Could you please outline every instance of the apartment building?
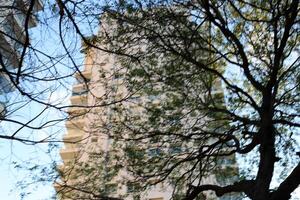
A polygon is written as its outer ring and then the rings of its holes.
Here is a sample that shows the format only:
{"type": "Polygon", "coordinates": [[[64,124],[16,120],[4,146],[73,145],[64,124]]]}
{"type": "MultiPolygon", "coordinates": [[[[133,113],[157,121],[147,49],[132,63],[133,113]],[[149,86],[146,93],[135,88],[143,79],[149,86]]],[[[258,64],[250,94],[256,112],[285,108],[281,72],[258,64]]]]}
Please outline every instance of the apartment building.
{"type": "MultiPolygon", "coordinates": [[[[25,29],[25,23],[30,0],[0,0],[0,6],[1,4],[0,13],[0,47],[1,61],[0,70],[3,64],[8,71],[14,71],[18,67],[20,59],[21,53],[26,36],[25,29]]],[[[0,118],[4,116],[6,109],[5,104],[8,100],[7,99],[7,94],[14,89],[11,83],[10,79],[7,74],[4,72],[0,74],[0,110],[1,116],[0,118]]],[[[43,9],[43,3],[39,0],[35,0],[33,11],[29,18],[28,23],[28,29],[35,27],[37,24],[36,13],[43,9]]]]}
{"type": "MultiPolygon", "coordinates": [[[[119,63],[114,55],[95,49],[87,49],[85,53],[84,70],[75,74],[76,82],[72,88],[71,105],[67,112],[69,115],[69,119],[65,124],[67,131],[63,138],[65,145],[60,151],[60,155],[63,161],[63,163],[57,167],[60,174],[60,179],[55,182],[54,186],[57,192],[57,198],[61,200],[82,199],[108,199],[115,200],[119,199],[132,200],[167,200],[172,198],[174,189],[172,184],[162,182],[154,186],[149,187],[148,190],[140,192],[139,185],[130,181],[131,177],[125,166],[121,166],[117,165],[118,159],[122,160],[122,148],[116,147],[114,143],[116,139],[110,136],[110,131],[114,128],[113,124],[118,122],[123,116],[118,116],[117,112],[123,112],[113,106],[119,102],[124,102],[123,106],[127,108],[130,116],[134,116],[141,117],[144,111],[141,105],[146,102],[159,106],[161,99],[157,99],[159,94],[150,94],[146,96],[138,96],[129,93],[124,76],[125,71],[119,63]]],[[[168,145],[164,147],[154,146],[144,149],[142,144],[133,143],[131,146],[133,150],[133,154],[139,154],[143,149],[143,153],[149,161],[153,160],[162,153],[179,154],[184,151],[182,147],[168,145]]],[[[221,168],[230,167],[232,174],[237,174],[237,165],[233,156],[232,159],[221,160],[217,162],[220,164],[221,168]]],[[[203,179],[205,183],[214,183],[227,184],[222,182],[221,178],[214,174],[203,179]]],[[[217,199],[213,193],[206,192],[206,196],[213,199],[217,199]]],[[[223,196],[222,200],[237,199],[231,196],[223,196]]],[[[222,93],[220,84],[214,93],[222,93]]],[[[187,144],[185,148],[193,148],[191,144],[187,144]]],[[[204,196],[199,199],[207,199],[204,196]]],[[[152,87],[159,87],[158,85],[152,87]]]]}

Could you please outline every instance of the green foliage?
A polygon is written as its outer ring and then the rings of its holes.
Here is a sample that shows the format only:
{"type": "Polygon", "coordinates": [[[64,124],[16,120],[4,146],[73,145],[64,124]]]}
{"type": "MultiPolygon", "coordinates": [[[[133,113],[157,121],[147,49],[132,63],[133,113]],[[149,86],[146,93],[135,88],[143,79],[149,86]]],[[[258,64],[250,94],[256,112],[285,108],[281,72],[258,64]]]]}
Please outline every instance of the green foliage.
{"type": "Polygon", "coordinates": [[[299,28],[295,22],[300,19],[298,15],[287,14],[294,9],[290,1],[284,3],[276,1],[190,1],[127,1],[113,2],[111,6],[107,5],[103,19],[105,23],[97,37],[104,51],[111,53],[114,59],[113,73],[109,76],[99,76],[105,88],[104,102],[110,102],[105,109],[110,115],[99,130],[114,139],[109,157],[104,162],[111,162],[111,173],[107,172],[104,180],[113,180],[114,174],[117,178],[119,170],[124,167],[128,173],[129,178],[143,190],[161,182],[174,187],[174,199],[182,197],[183,193],[203,182],[215,175],[217,180],[217,185],[226,185],[234,191],[236,185],[231,185],[239,179],[249,181],[254,190],[249,192],[247,188],[242,189],[251,199],[256,199],[261,185],[265,186],[263,195],[269,198],[273,193],[270,185],[275,167],[285,171],[295,165],[295,154],[299,129],[299,73],[297,56],[299,52],[299,28]],[[220,162],[228,159],[235,163],[235,154],[245,155],[245,164],[240,178],[237,166],[220,162]],[[261,181],[260,186],[253,185],[252,180],[261,181]],[[253,166],[261,167],[258,171],[253,172],[253,166]],[[117,81],[111,78],[123,74],[117,81]],[[266,180],[264,174],[271,175],[266,180]],[[106,26],[113,27],[110,31],[106,26]]]}

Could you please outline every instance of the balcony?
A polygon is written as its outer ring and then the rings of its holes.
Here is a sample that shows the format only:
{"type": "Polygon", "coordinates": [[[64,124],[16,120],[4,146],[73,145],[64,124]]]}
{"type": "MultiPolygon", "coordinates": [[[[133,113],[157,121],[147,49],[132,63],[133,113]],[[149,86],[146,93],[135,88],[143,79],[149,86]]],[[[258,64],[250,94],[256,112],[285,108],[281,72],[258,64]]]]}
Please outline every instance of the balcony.
{"type": "MultiPolygon", "coordinates": [[[[5,59],[6,63],[5,63],[7,67],[11,68],[15,68],[18,66],[19,60],[19,54],[17,50],[15,49],[14,48],[16,42],[11,38],[9,36],[3,35],[5,34],[0,34],[0,50],[2,54],[4,59],[5,59]]],[[[16,38],[14,36],[10,36],[12,37],[16,38]]]]}
{"type": "Polygon", "coordinates": [[[63,137],[63,141],[67,143],[69,142],[70,143],[74,142],[72,143],[80,142],[83,136],[83,134],[81,133],[74,133],[72,134],[67,134],[63,137]]]}
{"type": "Polygon", "coordinates": [[[8,76],[9,75],[3,74],[5,73],[0,73],[0,94],[8,93],[13,91],[15,89],[8,76]]]}
{"type": "Polygon", "coordinates": [[[56,169],[57,169],[58,172],[64,172],[66,167],[65,164],[61,164],[57,165],[56,169]]]}
{"type": "MultiPolygon", "coordinates": [[[[31,1],[29,0],[15,0],[14,2],[14,6],[24,10],[28,9],[29,6],[31,1]]],[[[33,9],[33,13],[39,12],[39,11],[43,10],[43,4],[41,0],[35,0],[33,9]]]]}
{"type": "MultiPolygon", "coordinates": [[[[14,2],[14,6],[19,9],[13,13],[15,21],[18,23],[15,23],[19,26],[20,32],[22,32],[24,31],[26,15],[27,10],[29,7],[30,1],[28,0],[17,0],[15,1],[14,2]]],[[[31,28],[36,26],[37,24],[37,19],[35,15],[34,14],[42,10],[43,9],[43,5],[40,0],[35,0],[34,6],[33,9],[33,14],[31,14],[31,15],[28,22],[28,28],[31,28]]]]}
{"type": "Polygon", "coordinates": [[[89,111],[89,109],[82,107],[70,107],[67,111],[67,112],[70,116],[83,115],[87,114],[89,111]]]}
{"type": "Polygon", "coordinates": [[[56,192],[58,192],[62,191],[63,187],[63,183],[55,182],[53,183],[53,187],[54,187],[56,192]]]}
{"type": "Polygon", "coordinates": [[[72,96],[79,96],[88,94],[88,90],[83,87],[83,88],[80,89],[82,90],[77,91],[74,89],[73,88],[72,96]]]}
{"type": "Polygon", "coordinates": [[[4,20],[0,27],[2,32],[3,32],[0,36],[0,48],[4,58],[9,62],[10,67],[14,68],[18,66],[18,64],[20,57],[20,51],[23,47],[22,43],[24,43],[25,37],[23,33],[25,31],[21,31],[19,26],[15,21],[14,17],[12,15],[8,15],[4,20]]]}
{"type": "Polygon", "coordinates": [[[83,117],[79,117],[77,118],[71,119],[65,122],[65,124],[66,128],[71,129],[79,129],[83,130],[85,123],[85,118],[83,117]]]}
{"type": "Polygon", "coordinates": [[[76,149],[78,147],[79,143],[78,142],[76,143],[64,143],[65,147],[65,149],[76,149]]]}
{"type": "MultiPolygon", "coordinates": [[[[21,12],[17,12],[19,13],[15,13],[13,16],[16,23],[13,24],[16,26],[18,26],[18,29],[21,31],[19,32],[24,32],[25,22],[26,18],[26,14],[25,14],[21,12]]],[[[34,16],[31,16],[28,22],[28,28],[32,28],[36,26],[37,24],[36,20],[34,16]]]]}
{"type": "MultiPolygon", "coordinates": [[[[8,14],[4,20],[3,18],[3,22],[1,25],[1,30],[6,34],[0,34],[0,46],[1,52],[4,58],[9,61],[9,66],[13,68],[18,66],[19,56],[19,50],[23,47],[22,44],[25,41],[24,30],[26,15],[26,10],[29,4],[29,0],[17,0],[15,1],[0,2],[4,4],[4,5],[11,6],[18,8],[13,11],[8,10],[8,14]]],[[[34,12],[37,12],[43,9],[43,6],[40,0],[36,0],[34,7],[34,12]]],[[[37,22],[37,18],[32,14],[28,24],[29,28],[36,26],[37,22]]]]}
{"type": "Polygon", "coordinates": [[[84,135],[86,133],[84,129],[83,128],[73,127],[75,126],[70,126],[68,127],[67,128],[67,135],[78,135],[76,134],[84,135]]]}
{"type": "Polygon", "coordinates": [[[70,199],[62,198],[62,195],[66,193],[66,189],[69,187],[65,184],[69,184],[70,183],[66,183],[61,180],[56,180],[53,184],[53,186],[57,194],[58,199],[63,200],[72,200],[70,199]]]}
{"type": "Polygon", "coordinates": [[[74,160],[79,154],[79,148],[68,148],[64,149],[62,149],[60,150],[60,154],[61,158],[65,161],[63,162],[67,162],[69,160],[74,160]]]}
{"type": "Polygon", "coordinates": [[[86,88],[86,84],[84,83],[77,83],[79,84],[75,84],[73,87],[73,94],[75,92],[76,95],[76,92],[84,91],[88,90],[86,88]]]}
{"type": "Polygon", "coordinates": [[[78,91],[80,92],[74,91],[73,90],[72,95],[70,99],[73,106],[74,105],[78,105],[83,106],[87,105],[87,97],[88,91],[86,90],[82,90],[84,91],[78,91]]]}
{"type": "Polygon", "coordinates": [[[4,118],[6,114],[7,110],[6,112],[6,108],[5,103],[1,102],[0,103],[0,120],[4,118]]]}
{"type": "Polygon", "coordinates": [[[91,69],[88,68],[86,69],[85,70],[81,72],[81,75],[78,71],[75,75],[75,78],[79,81],[77,82],[82,82],[82,78],[83,80],[82,76],[89,80],[91,79],[91,75],[92,73],[91,69]]]}
{"type": "Polygon", "coordinates": [[[44,7],[42,1],[40,0],[35,0],[34,9],[33,8],[34,12],[38,12],[44,9],[42,8],[44,7]]]}

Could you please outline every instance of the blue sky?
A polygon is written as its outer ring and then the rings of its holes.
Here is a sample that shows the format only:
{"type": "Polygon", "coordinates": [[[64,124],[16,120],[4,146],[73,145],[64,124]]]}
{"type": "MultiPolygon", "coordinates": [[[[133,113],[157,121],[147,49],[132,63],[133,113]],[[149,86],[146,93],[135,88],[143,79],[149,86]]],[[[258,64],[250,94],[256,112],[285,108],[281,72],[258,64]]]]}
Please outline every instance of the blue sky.
{"type": "MultiPolygon", "coordinates": [[[[26,162],[43,164],[45,166],[52,162],[52,158],[59,162],[60,159],[58,149],[52,151],[50,155],[46,153],[48,146],[47,144],[31,145],[25,145],[17,141],[1,140],[0,141],[0,199],[7,200],[16,200],[20,199],[20,193],[24,191],[33,193],[23,199],[37,200],[48,199],[54,194],[54,189],[51,182],[44,184],[39,183],[30,185],[29,187],[22,189],[15,185],[20,181],[26,180],[29,181],[35,176],[34,171],[23,170],[15,167],[16,163],[26,166],[26,162]]],[[[57,56],[62,52],[57,33],[58,27],[56,18],[52,19],[50,18],[51,14],[47,4],[45,7],[45,11],[39,16],[41,21],[37,27],[30,29],[31,37],[31,44],[36,48],[48,54],[48,55],[57,56]]],[[[62,122],[53,127],[32,132],[30,129],[23,129],[16,135],[23,137],[34,135],[34,139],[40,139],[50,134],[56,133],[55,138],[60,139],[65,132],[64,123],[62,122]]],[[[44,107],[36,103],[30,103],[16,112],[12,113],[11,118],[15,120],[19,120],[25,122],[36,115],[44,107]]],[[[64,103],[68,103],[68,97],[73,79],[71,78],[68,80],[64,80],[66,84],[53,94],[51,96],[51,101],[63,99],[64,103]]],[[[5,134],[9,135],[15,131],[18,126],[12,123],[0,122],[0,128],[1,134],[5,134]]],[[[45,121],[50,118],[61,118],[61,115],[53,110],[50,110],[39,118],[45,121]]],[[[23,98],[16,91],[8,95],[12,103],[23,98]]],[[[60,83],[39,83],[40,88],[55,86],[60,83]]],[[[67,70],[67,68],[61,64],[57,64],[56,68],[67,70]]],[[[37,125],[41,122],[38,120],[34,122],[30,125],[37,125]]],[[[48,60],[42,56],[40,57],[46,64],[48,60]]],[[[69,64],[69,62],[66,58],[63,63],[69,64]]],[[[80,47],[80,44],[73,37],[71,40],[77,42],[80,47]]],[[[31,88],[34,90],[38,90],[38,88],[31,88]]]]}
{"type": "MultiPolygon", "coordinates": [[[[16,163],[26,167],[32,166],[29,164],[38,164],[45,167],[49,166],[53,161],[57,162],[61,162],[59,154],[59,147],[52,150],[50,154],[47,152],[49,144],[25,145],[17,141],[0,140],[0,200],[17,200],[21,199],[20,192],[28,192],[32,193],[23,199],[38,200],[50,199],[54,193],[54,189],[51,181],[44,183],[33,183],[24,189],[15,185],[20,181],[24,181],[29,184],[34,178],[38,178],[41,174],[34,170],[30,171],[16,167],[16,163]]],[[[44,11],[39,13],[39,21],[38,25],[30,30],[31,45],[36,49],[50,56],[57,57],[58,63],[55,63],[55,70],[52,70],[52,73],[58,72],[60,76],[67,74],[73,74],[74,68],[71,61],[66,57],[60,57],[65,53],[62,47],[58,33],[58,17],[53,17],[53,8],[50,3],[57,3],[53,0],[49,2],[44,1],[44,11]]],[[[56,88],[49,99],[49,94],[45,96],[44,100],[61,104],[68,104],[74,78],[72,76],[59,82],[39,82],[33,87],[30,82],[27,87],[33,91],[40,90],[51,87],[56,88]]],[[[22,129],[17,135],[23,137],[29,136],[32,139],[41,139],[53,134],[56,140],[61,140],[63,134],[65,134],[64,122],[62,121],[54,126],[41,130],[22,129]]],[[[17,112],[13,112],[10,117],[15,120],[26,122],[30,119],[38,114],[44,107],[37,103],[31,103],[23,107],[23,104],[19,104],[20,108],[17,112]]],[[[81,40],[76,36],[75,32],[72,30],[65,35],[65,41],[69,48],[74,49],[72,55],[78,65],[82,65],[83,61],[83,56],[80,52],[81,40]]],[[[38,125],[42,121],[46,122],[49,119],[61,119],[64,114],[53,109],[49,109],[38,119],[29,125],[38,125]]],[[[19,127],[12,123],[0,122],[0,133],[9,135],[19,127]]],[[[37,66],[40,65],[45,68],[50,67],[52,64],[48,58],[40,54],[39,59],[34,62],[37,66]]],[[[11,99],[11,102],[21,101],[23,97],[15,91],[8,95],[11,99]]],[[[39,98],[44,98],[40,94],[39,98]]],[[[63,145],[58,143],[60,147],[63,145]]],[[[87,28],[84,30],[91,30],[87,28]]]]}
{"type": "MultiPolygon", "coordinates": [[[[28,191],[33,193],[24,199],[35,200],[49,200],[54,193],[54,189],[51,182],[46,183],[45,185],[38,183],[23,189],[16,187],[17,182],[28,179],[36,174],[32,172],[13,167],[15,166],[13,162],[24,163],[27,161],[46,165],[54,159],[58,161],[60,160],[58,150],[52,151],[50,155],[46,152],[48,147],[47,144],[33,146],[5,140],[0,140],[0,199],[7,200],[19,200],[21,191],[28,191]]],[[[46,24],[43,24],[44,20],[35,28],[31,30],[32,36],[32,42],[36,48],[52,55],[57,55],[61,53],[59,42],[56,32],[57,30],[57,19],[47,19],[48,24],[51,28],[45,31],[46,24]]],[[[42,138],[47,135],[53,133],[57,133],[57,138],[61,138],[65,131],[63,122],[62,122],[56,126],[40,131],[33,132],[38,138],[42,138]]],[[[22,117],[25,112],[28,117],[35,115],[43,107],[37,104],[33,104],[25,107],[14,114],[15,119],[20,118],[20,120],[27,120],[22,117]]],[[[68,100],[66,95],[70,92],[72,80],[71,78],[66,81],[66,87],[61,87],[60,90],[52,95],[52,100],[54,101],[63,98],[67,104],[68,100]]],[[[8,133],[16,128],[15,125],[4,123],[0,123],[0,129],[8,133]]],[[[45,121],[50,115],[52,119],[55,115],[57,118],[62,117],[54,111],[51,111],[45,115],[45,121]]],[[[79,52],[80,40],[75,39],[71,36],[68,42],[75,42],[79,52]]],[[[25,129],[18,134],[23,135],[28,135],[32,134],[31,130],[25,129]]],[[[49,10],[46,11],[41,18],[46,18],[51,15],[49,10]]],[[[300,188],[294,193],[294,197],[300,197],[300,188]]],[[[80,64],[83,61],[79,54],[77,60],[80,64]]],[[[65,69],[65,66],[59,64],[56,66],[65,69]]],[[[71,64],[69,60],[62,61],[67,64],[71,64]]]]}

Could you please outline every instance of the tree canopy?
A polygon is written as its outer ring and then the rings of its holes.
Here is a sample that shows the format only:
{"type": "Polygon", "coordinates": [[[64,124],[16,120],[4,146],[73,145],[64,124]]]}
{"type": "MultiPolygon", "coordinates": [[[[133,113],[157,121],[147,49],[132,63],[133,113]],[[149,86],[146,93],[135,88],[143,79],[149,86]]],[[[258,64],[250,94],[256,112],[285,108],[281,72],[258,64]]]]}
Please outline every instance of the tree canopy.
{"type": "MultiPolygon", "coordinates": [[[[114,171],[125,167],[142,189],[160,182],[167,182],[174,185],[178,195],[187,200],[196,199],[204,192],[212,191],[219,197],[232,192],[243,194],[253,200],[279,200],[290,199],[292,193],[300,184],[299,141],[299,87],[299,0],[275,1],[228,0],[223,1],[195,0],[191,1],[147,0],[97,2],[93,1],[58,1],[53,5],[60,20],[60,26],[72,31],[83,41],[86,52],[103,52],[115,56],[116,68],[112,75],[108,76],[99,66],[102,81],[108,83],[118,78],[120,87],[126,87],[126,94],[119,93],[118,88],[112,85],[106,85],[107,94],[102,97],[99,105],[113,114],[103,125],[94,124],[95,129],[113,138],[113,147],[117,150],[122,149],[122,154],[112,152],[107,160],[111,159],[114,171]],[[233,172],[225,176],[226,184],[203,184],[203,180],[214,172],[222,172],[220,159],[234,159],[236,155],[241,161],[242,172],[238,175],[233,172]],[[101,30],[93,37],[86,37],[86,26],[93,25],[92,21],[99,21],[101,30]]],[[[93,178],[102,168],[95,168],[104,155],[100,153],[92,157],[94,162],[89,162],[94,172],[87,170],[82,174],[90,174],[93,178]]],[[[94,193],[98,186],[100,178],[89,184],[82,183],[80,189],[94,193]]],[[[70,49],[63,45],[69,58],[73,61],[70,49]]]]}
{"type": "Polygon", "coordinates": [[[105,5],[99,33],[92,41],[84,40],[90,50],[100,50],[114,55],[120,67],[116,73],[123,75],[122,83],[131,94],[129,98],[119,95],[112,96],[118,101],[123,100],[109,108],[115,117],[108,121],[107,128],[99,128],[102,132],[106,131],[108,135],[114,139],[116,148],[121,148],[126,151],[122,158],[116,156],[119,165],[124,165],[140,183],[147,185],[167,180],[175,182],[176,187],[186,190],[185,199],[194,199],[204,191],[211,190],[218,196],[233,192],[243,193],[252,200],[273,199],[289,199],[292,192],[299,186],[299,157],[298,153],[299,121],[299,8],[298,1],[204,1],[116,1],[105,5]],[[244,159],[250,168],[245,165],[244,172],[237,181],[229,180],[227,185],[202,184],[201,180],[219,168],[215,160],[236,155],[244,159]],[[281,173],[280,177],[274,187],[271,183],[275,179],[275,170],[281,173]],[[154,156],[144,156],[149,150],[153,150],[154,156]]]}

